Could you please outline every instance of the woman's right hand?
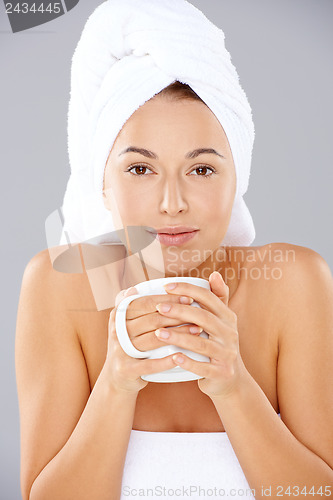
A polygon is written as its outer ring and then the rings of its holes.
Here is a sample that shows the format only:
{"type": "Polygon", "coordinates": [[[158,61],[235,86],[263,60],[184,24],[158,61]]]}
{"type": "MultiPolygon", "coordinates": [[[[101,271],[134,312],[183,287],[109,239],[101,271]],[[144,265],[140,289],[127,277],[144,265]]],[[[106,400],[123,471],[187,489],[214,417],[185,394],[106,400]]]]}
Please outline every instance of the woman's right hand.
{"type": "MultiPolygon", "coordinates": [[[[177,366],[172,357],[174,354],[158,359],[134,358],[126,354],[119,342],[116,331],[115,322],[115,317],[117,308],[121,300],[128,296],[137,294],[137,290],[133,287],[119,292],[115,301],[115,307],[111,312],[109,322],[109,328],[107,360],[111,374],[111,382],[114,388],[121,391],[137,393],[147,385],[148,381],[143,380],[140,376],[156,373],[170,369],[177,366]]],[[[165,317],[159,314],[156,309],[156,304],[166,301],[171,301],[179,303],[179,297],[168,294],[162,295],[150,296],[143,296],[132,301],[127,308],[126,317],[126,325],[129,337],[134,347],[141,351],[154,349],[166,345],[155,336],[154,331],[158,328],[178,325],[177,321],[165,317]]],[[[195,325],[185,325],[179,327],[179,331],[189,333],[189,327],[195,325]]],[[[190,304],[192,299],[186,303],[190,304]]],[[[195,335],[199,335],[198,331],[195,335]]]]}

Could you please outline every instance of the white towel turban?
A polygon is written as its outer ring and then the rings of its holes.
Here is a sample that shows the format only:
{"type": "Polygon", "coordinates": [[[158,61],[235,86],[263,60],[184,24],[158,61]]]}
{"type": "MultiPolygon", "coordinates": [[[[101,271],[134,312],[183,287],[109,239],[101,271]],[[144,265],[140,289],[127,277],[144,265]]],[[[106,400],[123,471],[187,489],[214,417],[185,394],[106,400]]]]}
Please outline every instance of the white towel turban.
{"type": "Polygon", "coordinates": [[[107,0],[97,7],[86,23],[72,59],[71,88],[68,117],[68,148],[71,171],[62,207],[64,223],[60,244],[86,241],[90,239],[102,243],[117,241],[117,237],[104,236],[114,231],[111,212],[104,207],[102,194],[104,169],[109,153],[120,130],[135,110],[175,80],[188,84],[208,106],[220,122],[227,136],[233,157],[236,171],[236,192],[229,226],[222,245],[248,246],[254,241],[255,233],[252,217],[242,197],[248,188],[254,136],[254,128],[251,109],[245,93],[239,83],[239,77],[224,44],[224,33],[205,17],[203,13],[185,0],[107,0]]]}

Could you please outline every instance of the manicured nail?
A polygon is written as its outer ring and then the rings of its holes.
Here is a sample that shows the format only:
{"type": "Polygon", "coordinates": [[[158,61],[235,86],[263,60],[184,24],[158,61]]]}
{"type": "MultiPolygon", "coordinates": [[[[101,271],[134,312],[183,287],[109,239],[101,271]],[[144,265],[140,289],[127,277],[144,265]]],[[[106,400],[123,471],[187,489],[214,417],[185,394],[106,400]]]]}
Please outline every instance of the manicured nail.
{"type": "Polygon", "coordinates": [[[165,285],[164,284],[164,288],[168,290],[174,290],[176,288],[177,284],[178,283],[169,283],[165,285]]]}
{"type": "Polygon", "coordinates": [[[192,299],[194,298],[183,296],[182,295],[179,299],[180,303],[184,304],[188,304],[188,305],[192,304],[194,300],[192,299]]]}
{"type": "Polygon", "coordinates": [[[173,358],[174,361],[178,364],[182,364],[184,362],[184,358],[182,356],[178,355],[174,355],[173,358]]]}
{"type": "Polygon", "coordinates": [[[160,304],[158,304],[157,303],[156,308],[158,311],[159,312],[165,313],[170,311],[171,307],[171,305],[164,303],[160,304]]]}
{"type": "Polygon", "coordinates": [[[163,339],[166,339],[170,337],[170,333],[167,330],[163,329],[157,329],[155,332],[156,336],[163,339]]]}
{"type": "Polygon", "coordinates": [[[193,334],[201,333],[203,330],[203,328],[198,326],[191,326],[189,329],[190,333],[193,334]]]}

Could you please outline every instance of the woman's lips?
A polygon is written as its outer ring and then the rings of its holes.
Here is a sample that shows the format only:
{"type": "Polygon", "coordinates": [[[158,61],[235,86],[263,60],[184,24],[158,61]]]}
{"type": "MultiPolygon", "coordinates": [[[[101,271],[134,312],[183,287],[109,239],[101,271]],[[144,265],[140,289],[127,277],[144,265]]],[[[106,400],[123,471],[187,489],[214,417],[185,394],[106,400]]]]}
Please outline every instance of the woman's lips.
{"type": "Polygon", "coordinates": [[[155,234],[159,242],[164,245],[169,246],[180,246],[194,238],[198,231],[199,230],[195,230],[195,231],[188,232],[175,234],[159,233],[155,234]]]}

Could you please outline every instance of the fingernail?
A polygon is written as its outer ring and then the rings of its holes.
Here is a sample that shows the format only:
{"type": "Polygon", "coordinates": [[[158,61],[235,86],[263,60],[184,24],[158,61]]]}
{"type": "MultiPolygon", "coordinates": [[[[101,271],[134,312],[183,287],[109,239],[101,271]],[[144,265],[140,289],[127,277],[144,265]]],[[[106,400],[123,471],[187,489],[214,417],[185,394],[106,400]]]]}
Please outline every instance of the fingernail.
{"type": "Polygon", "coordinates": [[[170,333],[166,330],[162,329],[157,329],[155,332],[156,336],[160,338],[166,339],[170,337],[170,333]]]}
{"type": "Polygon", "coordinates": [[[174,355],[173,358],[174,361],[178,364],[182,364],[184,362],[184,358],[182,356],[178,355],[174,355]]]}
{"type": "Polygon", "coordinates": [[[168,290],[172,290],[176,288],[177,284],[178,283],[169,283],[165,285],[164,284],[164,288],[168,290]]]}
{"type": "Polygon", "coordinates": [[[190,333],[192,334],[201,333],[203,330],[203,328],[198,326],[191,326],[189,329],[190,333]]]}
{"type": "Polygon", "coordinates": [[[169,312],[171,308],[171,305],[164,303],[162,304],[157,304],[156,306],[156,310],[157,308],[158,312],[169,312]]]}
{"type": "Polygon", "coordinates": [[[180,303],[185,304],[189,304],[189,305],[193,303],[193,298],[189,297],[181,296],[179,299],[180,303]]]}

